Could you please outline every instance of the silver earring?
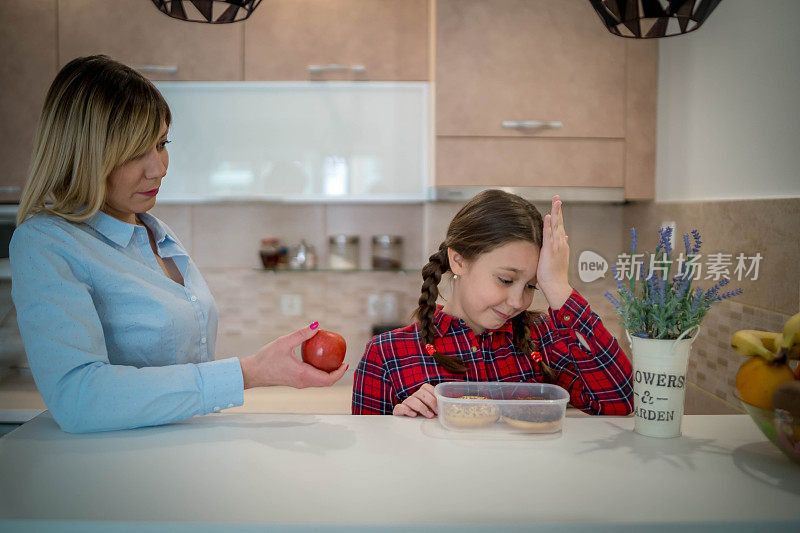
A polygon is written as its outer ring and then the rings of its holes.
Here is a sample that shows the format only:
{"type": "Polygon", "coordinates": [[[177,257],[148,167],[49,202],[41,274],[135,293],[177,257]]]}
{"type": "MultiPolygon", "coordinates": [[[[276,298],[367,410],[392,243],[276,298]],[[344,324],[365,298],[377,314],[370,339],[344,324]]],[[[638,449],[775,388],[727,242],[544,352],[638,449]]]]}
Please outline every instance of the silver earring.
{"type": "Polygon", "coordinates": [[[454,274],[453,277],[454,280],[458,280],[459,276],[456,274],[454,274]]]}

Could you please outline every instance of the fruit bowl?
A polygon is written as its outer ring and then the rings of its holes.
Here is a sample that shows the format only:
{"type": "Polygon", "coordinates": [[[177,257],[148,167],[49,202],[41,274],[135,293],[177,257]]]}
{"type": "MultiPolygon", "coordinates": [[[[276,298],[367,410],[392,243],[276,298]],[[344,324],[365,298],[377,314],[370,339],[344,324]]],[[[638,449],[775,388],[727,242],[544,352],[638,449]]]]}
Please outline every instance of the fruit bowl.
{"type": "Polygon", "coordinates": [[[749,404],[743,400],[736,394],[737,398],[754,422],[764,435],[790,459],[800,465],[800,421],[797,417],[793,417],[789,412],[782,409],[775,409],[769,410],[749,404]]]}

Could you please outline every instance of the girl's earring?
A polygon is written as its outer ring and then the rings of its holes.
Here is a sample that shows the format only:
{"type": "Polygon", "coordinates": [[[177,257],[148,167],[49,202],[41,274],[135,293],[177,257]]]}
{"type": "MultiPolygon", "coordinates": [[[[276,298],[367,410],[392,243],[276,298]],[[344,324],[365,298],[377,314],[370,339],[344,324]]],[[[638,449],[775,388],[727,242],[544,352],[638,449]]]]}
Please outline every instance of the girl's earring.
{"type": "Polygon", "coordinates": [[[458,280],[459,276],[456,274],[454,274],[453,277],[454,280],[458,280]]]}

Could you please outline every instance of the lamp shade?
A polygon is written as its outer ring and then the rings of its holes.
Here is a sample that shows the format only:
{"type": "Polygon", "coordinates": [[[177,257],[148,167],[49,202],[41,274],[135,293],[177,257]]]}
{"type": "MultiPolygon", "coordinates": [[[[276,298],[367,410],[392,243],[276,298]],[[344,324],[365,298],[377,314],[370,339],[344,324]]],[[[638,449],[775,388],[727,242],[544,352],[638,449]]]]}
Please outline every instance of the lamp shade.
{"type": "Polygon", "coordinates": [[[218,24],[237,22],[247,19],[258,6],[262,0],[152,0],[153,4],[161,11],[171,17],[181,20],[203,23],[218,24]]]}
{"type": "Polygon", "coordinates": [[[658,38],[684,34],[698,29],[722,0],[588,0],[592,5],[609,31],[618,36],[630,38],[658,38]]]}

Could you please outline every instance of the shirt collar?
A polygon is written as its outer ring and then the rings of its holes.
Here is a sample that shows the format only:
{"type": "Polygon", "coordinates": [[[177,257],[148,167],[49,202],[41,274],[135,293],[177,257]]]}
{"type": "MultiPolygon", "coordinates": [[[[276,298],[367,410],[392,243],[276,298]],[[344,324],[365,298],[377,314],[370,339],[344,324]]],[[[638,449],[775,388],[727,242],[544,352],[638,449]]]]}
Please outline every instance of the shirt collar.
{"type": "MultiPolygon", "coordinates": [[[[463,320],[459,318],[451,316],[443,311],[443,306],[437,304],[437,308],[434,317],[435,326],[440,337],[444,337],[451,328],[461,330],[469,328],[463,320]]],[[[513,336],[512,320],[508,319],[503,325],[496,329],[492,330],[486,330],[480,335],[495,334],[503,334],[513,336]]]]}
{"type": "MultiPolygon", "coordinates": [[[[99,210],[95,215],[86,221],[89,226],[105,237],[121,247],[127,247],[131,241],[137,226],[117,219],[99,210]]],[[[151,231],[160,253],[164,252],[163,256],[185,255],[175,238],[169,235],[165,226],[155,217],[147,213],[137,213],[139,218],[151,231]]]]}
{"type": "Polygon", "coordinates": [[[121,221],[99,210],[96,214],[86,221],[86,224],[105,237],[121,247],[126,247],[130,242],[135,230],[135,225],[121,221]]]}

